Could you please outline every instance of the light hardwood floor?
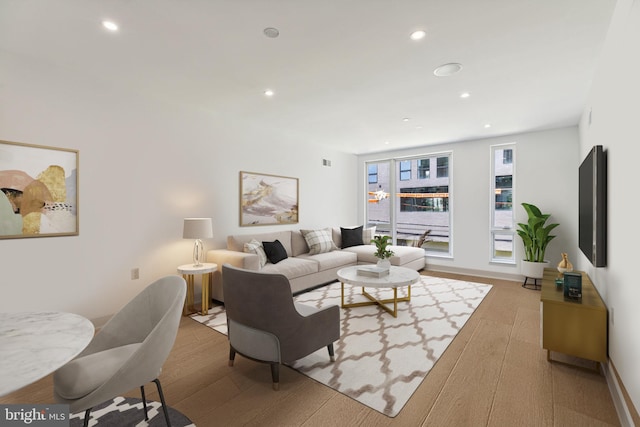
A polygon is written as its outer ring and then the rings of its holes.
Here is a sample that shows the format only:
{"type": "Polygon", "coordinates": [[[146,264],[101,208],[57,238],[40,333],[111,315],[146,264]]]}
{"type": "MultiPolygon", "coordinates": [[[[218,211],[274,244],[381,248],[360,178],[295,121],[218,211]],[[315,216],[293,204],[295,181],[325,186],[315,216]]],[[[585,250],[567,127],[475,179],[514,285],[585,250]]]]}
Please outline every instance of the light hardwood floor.
{"type": "MultiPolygon", "coordinates": [[[[228,349],[226,337],[188,318],[182,319],[176,343],[160,377],[168,403],[185,414],[198,426],[355,426],[597,426],[620,425],[604,377],[597,373],[566,365],[547,362],[545,351],[540,348],[540,292],[523,288],[516,282],[431,272],[425,274],[493,284],[491,291],[396,418],[389,418],[357,402],[286,367],[282,367],[280,391],[272,391],[269,366],[238,356],[234,367],[227,367],[228,349]]],[[[53,401],[51,376],[1,399],[0,403],[47,403],[53,401]]],[[[152,384],[146,387],[148,399],[159,399],[152,384]]],[[[128,396],[139,396],[135,389],[128,396]]]]}

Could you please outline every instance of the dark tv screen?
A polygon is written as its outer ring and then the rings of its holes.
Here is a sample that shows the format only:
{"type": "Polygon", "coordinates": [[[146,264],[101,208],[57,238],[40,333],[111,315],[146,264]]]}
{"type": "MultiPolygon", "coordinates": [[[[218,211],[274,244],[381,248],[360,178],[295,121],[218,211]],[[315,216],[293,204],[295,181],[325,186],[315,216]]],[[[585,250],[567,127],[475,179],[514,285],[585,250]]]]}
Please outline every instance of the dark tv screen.
{"type": "Polygon", "coordinates": [[[595,267],[606,267],[606,228],[607,224],[606,217],[607,204],[606,179],[607,174],[606,167],[606,153],[600,144],[591,149],[579,168],[579,247],[584,254],[595,267]]]}

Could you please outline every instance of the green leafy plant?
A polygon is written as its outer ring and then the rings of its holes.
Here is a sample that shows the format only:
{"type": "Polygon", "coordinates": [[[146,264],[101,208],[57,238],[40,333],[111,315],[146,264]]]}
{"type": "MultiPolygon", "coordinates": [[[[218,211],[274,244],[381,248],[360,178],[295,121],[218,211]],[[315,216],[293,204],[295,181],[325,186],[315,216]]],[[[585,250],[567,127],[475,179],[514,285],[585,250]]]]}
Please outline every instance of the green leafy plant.
{"type": "Polygon", "coordinates": [[[518,223],[519,229],[516,231],[523,241],[525,252],[525,260],[531,262],[544,262],[545,252],[548,244],[555,236],[549,233],[560,224],[555,223],[545,225],[551,214],[543,214],[537,206],[527,203],[521,203],[528,215],[528,221],[526,224],[522,223],[518,223]]]}
{"type": "Polygon", "coordinates": [[[394,255],[394,252],[386,248],[392,243],[390,242],[391,236],[385,235],[376,235],[371,241],[371,243],[375,244],[377,250],[374,254],[377,258],[384,259],[389,258],[394,255]]]}

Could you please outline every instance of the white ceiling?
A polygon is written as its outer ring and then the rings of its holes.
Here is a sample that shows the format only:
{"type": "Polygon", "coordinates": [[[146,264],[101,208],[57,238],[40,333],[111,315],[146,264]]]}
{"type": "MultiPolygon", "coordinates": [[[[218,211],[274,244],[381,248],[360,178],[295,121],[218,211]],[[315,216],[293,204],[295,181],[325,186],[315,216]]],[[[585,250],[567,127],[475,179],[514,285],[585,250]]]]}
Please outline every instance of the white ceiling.
{"type": "Polygon", "coordinates": [[[316,143],[354,154],[577,125],[616,0],[149,0],[0,0],[0,54],[9,54],[64,71],[72,78],[77,73],[116,90],[210,112],[212,120],[229,121],[254,127],[301,144],[316,143]],[[435,77],[433,71],[439,64],[461,62],[463,70],[452,77],[435,77]],[[107,17],[120,25],[118,33],[109,33],[100,24],[107,17]],[[426,28],[428,37],[420,41],[409,40],[410,32],[426,28]],[[276,27],[280,32],[279,38],[268,38],[262,33],[265,27],[276,27]],[[271,99],[262,94],[267,87],[277,92],[271,99]],[[465,91],[472,95],[465,100],[458,96],[465,91]]]}

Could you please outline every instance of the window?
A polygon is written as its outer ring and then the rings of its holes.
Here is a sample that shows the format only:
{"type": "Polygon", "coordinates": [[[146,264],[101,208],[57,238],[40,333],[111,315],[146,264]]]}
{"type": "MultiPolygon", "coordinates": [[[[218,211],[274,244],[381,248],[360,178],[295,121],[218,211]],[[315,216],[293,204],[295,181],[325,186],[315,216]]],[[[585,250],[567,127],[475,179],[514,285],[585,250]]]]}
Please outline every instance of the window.
{"type": "Polygon", "coordinates": [[[449,158],[447,157],[438,157],[437,160],[437,178],[445,178],[449,176],[448,165],[449,158]]]}
{"type": "Polygon", "coordinates": [[[402,181],[406,181],[411,179],[411,161],[407,160],[405,161],[400,161],[400,169],[399,167],[400,179],[402,181]]]}
{"type": "Polygon", "coordinates": [[[417,160],[417,164],[418,178],[421,179],[429,179],[430,177],[430,159],[419,159],[417,160]]]}
{"type": "Polygon", "coordinates": [[[448,186],[434,186],[432,187],[422,187],[402,188],[400,191],[400,197],[401,201],[400,208],[400,212],[447,212],[449,209],[448,186]]]}
{"type": "Polygon", "coordinates": [[[367,168],[368,170],[368,183],[370,184],[374,184],[378,182],[378,165],[376,164],[369,164],[367,168]]]}
{"type": "Polygon", "coordinates": [[[491,224],[490,228],[492,245],[491,250],[491,262],[510,263],[515,263],[514,246],[515,226],[513,208],[514,192],[515,144],[491,146],[491,172],[492,176],[491,189],[491,224]]]}
{"type": "Polygon", "coordinates": [[[513,150],[511,149],[506,149],[504,150],[503,151],[503,164],[512,164],[513,160],[513,150]]]}

